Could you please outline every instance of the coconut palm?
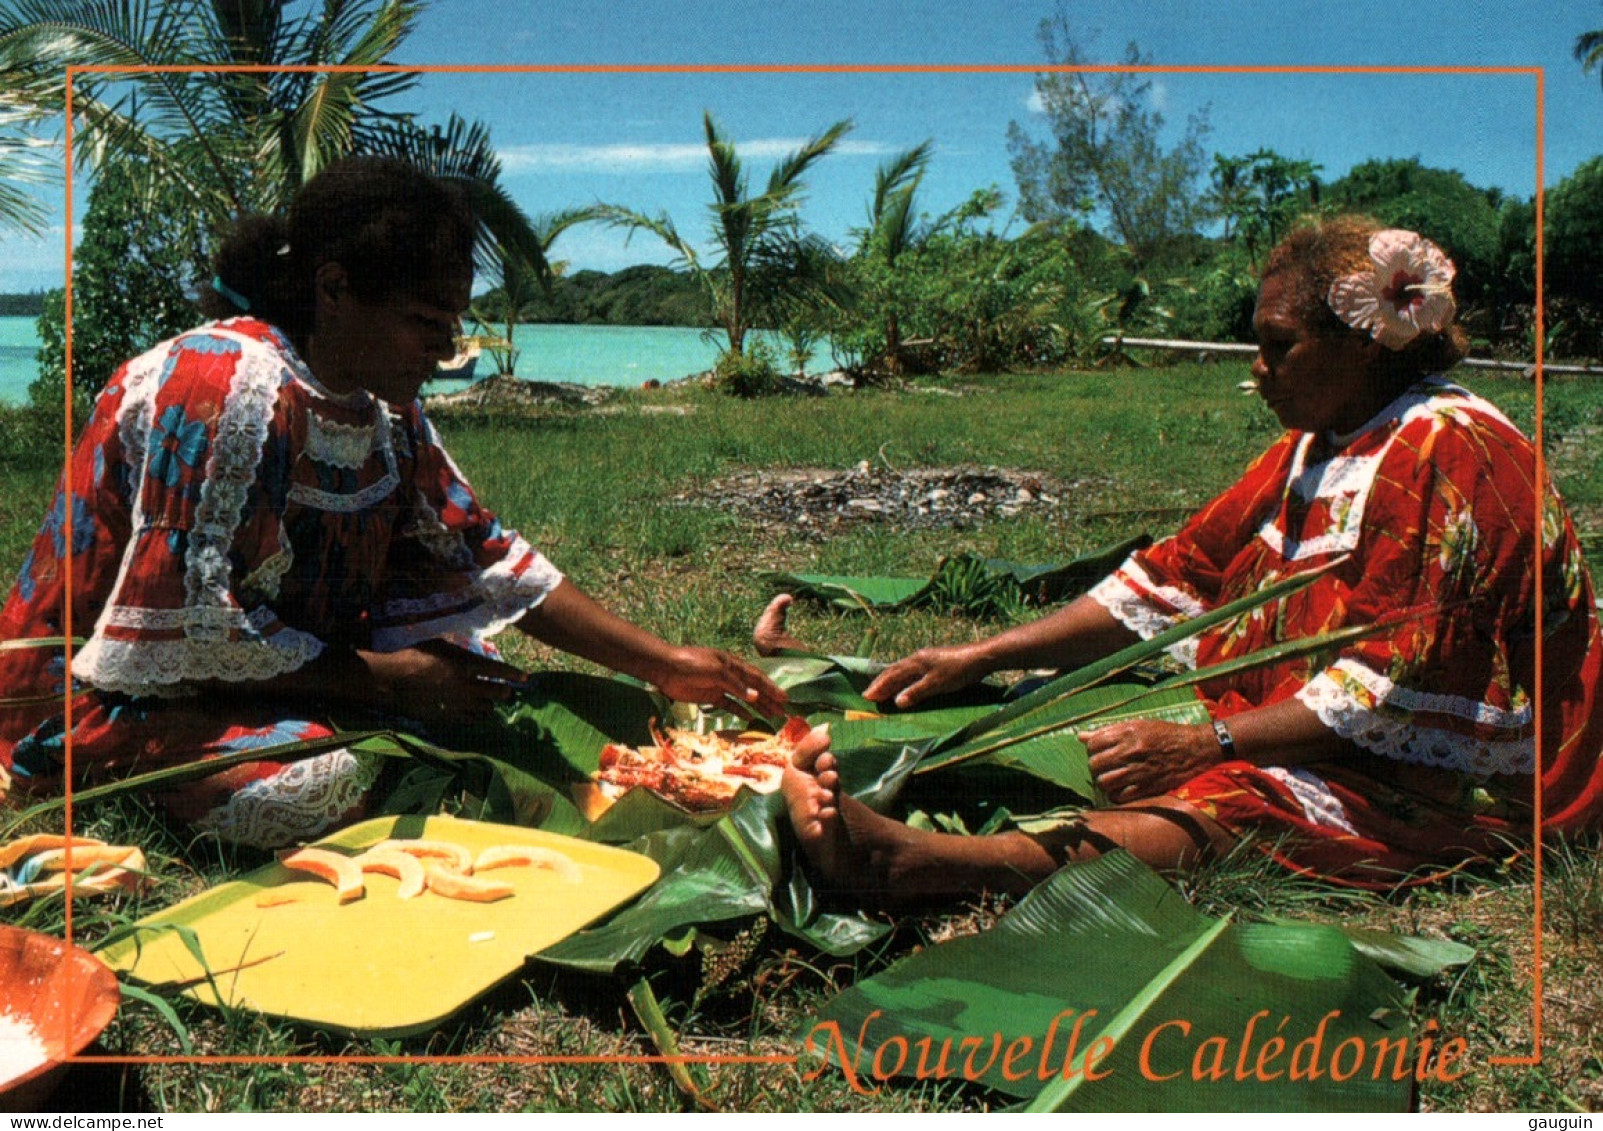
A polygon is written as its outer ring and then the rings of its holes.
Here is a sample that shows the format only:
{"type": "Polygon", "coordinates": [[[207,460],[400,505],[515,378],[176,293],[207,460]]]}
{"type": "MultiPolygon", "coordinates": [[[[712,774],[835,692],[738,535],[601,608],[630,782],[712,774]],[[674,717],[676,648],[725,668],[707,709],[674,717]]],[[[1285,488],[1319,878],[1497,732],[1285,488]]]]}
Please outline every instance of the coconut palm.
{"type": "MultiPolygon", "coordinates": [[[[875,260],[889,278],[894,279],[897,261],[933,234],[933,226],[919,224],[915,207],[916,194],[933,150],[933,140],[929,139],[885,162],[876,172],[874,196],[869,209],[869,228],[864,232],[861,249],[867,256],[875,260]]],[[[892,298],[885,308],[885,364],[890,373],[899,374],[902,369],[902,335],[898,308],[892,298]]]]}
{"type": "Polygon", "coordinates": [[[81,4],[50,0],[0,0],[0,67],[32,85],[35,110],[59,113],[65,108],[61,74],[68,64],[145,67],[182,66],[212,69],[190,73],[147,69],[136,73],[76,74],[73,93],[78,163],[91,169],[112,158],[133,159],[145,184],[178,185],[188,193],[213,229],[243,211],[273,211],[330,159],[361,149],[374,129],[406,119],[382,104],[415,84],[415,74],[304,72],[219,73],[214,69],[235,66],[335,65],[365,67],[387,62],[409,33],[421,6],[413,0],[324,0],[319,9],[294,16],[282,0],[96,0],[81,4]]]}
{"type": "Polygon", "coordinates": [[[718,260],[707,265],[665,212],[654,217],[617,205],[600,205],[598,216],[615,225],[650,232],[667,244],[708,292],[716,321],[727,335],[729,352],[742,355],[745,338],[759,317],[798,300],[820,296],[828,284],[808,267],[821,261],[815,242],[801,232],[798,215],[805,172],[852,128],[850,120],[838,121],[775,164],[763,193],[750,195],[746,172],[733,143],[706,112],[704,122],[713,192],[711,238],[718,260]]]}
{"type": "Polygon", "coordinates": [[[469,313],[470,318],[483,325],[498,320],[503,328],[501,342],[489,349],[499,375],[513,375],[519,353],[514,344],[517,324],[529,317],[540,297],[549,295],[552,282],[561,273],[560,266],[551,259],[550,252],[555,241],[571,227],[596,219],[596,210],[590,206],[537,216],[531,224],[538,241],[540,254],[537,262],[531,265],[523,258],[509,253],[504,247],[497,247],[488,274],[499,282],[491,293],[476,301],[469,313]]]}
{"type": "Polygon", "coordinates": [[[22,186],[49,182],[57,164],[47,158],[44,150],[48,143],[36,135],[42,116],[28,108],[26,102],[0,86],[0,228],[33,235],[42,233],[48,221],[48,211],[22,186]]]}
{"type": "Polygon", "coordinates": [[[491,269],[500,254],[542,271],[543,245],[522,211],[499,184],[500,167],[485,127],[452,116],[446,128],[423,132],[407,113],[391,108],[394,98],[415,86],[416,73],[389,71],[285,70],[289,67],[374,67],[388,63],[410,33],[423,5],[419,0],[328,0],[295,6],[280,0],[0,0],[0,73],[6,74],[4,89],[34,114],[63,112],[61,74],[66,64],[202,67],[194,73],[151,70],[128,74],[79,74],[74,82],[73,107],[78,126],[75,153],[81,166],[96,168],[112,160],[127,162],[152,199],[176,186],[193,200],[197,229],[215,233],[241,213],[279,211],[303,183],[333,160],[356,152],[403,157],[465,188],[481,221],[479,265],[491,269]],[[218,70],[243,65],[278,69],[243,73],[218,70]]]}
{"type": "Polygon", "coordinates": [[[1603,80],[1603,29],[1585,32],[1578,36],[1574,45],[1574,56],[1581,64],[1584,72],[1590,73],[1594,68],[1600,69],[1600,80],[1603,80]]]}

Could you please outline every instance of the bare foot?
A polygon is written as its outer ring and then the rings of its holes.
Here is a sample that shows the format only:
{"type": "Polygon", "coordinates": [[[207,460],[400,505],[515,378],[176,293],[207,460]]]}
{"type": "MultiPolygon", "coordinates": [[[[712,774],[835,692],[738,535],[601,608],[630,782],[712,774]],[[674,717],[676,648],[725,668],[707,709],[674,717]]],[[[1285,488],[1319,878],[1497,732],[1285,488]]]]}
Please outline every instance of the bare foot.
{"type": "Polygon", "coordinates": [[[790,593],[782,593],[775,597],[767,606],[756,622],[753,633],[754,648],[760,656],[772,656],[785,649],[807,651],[806,646],[786,632],[786,618],[788,609],[794,599],[790,593]]]}
{"type": "Polygon", "coordinates": [[[796,763],[787,768],[781,785],[790,819],[805,856],[816,875],[820,891],[858,905],[900,906],[981,893],[985,889],[1023,891],[1042,877],[1038,872],[1021,885],[1017,870],[994,858],[1006,837],[956,837],[919,830],[880,814],[841,792],[835,757],[827,751],[805,753],[799,746],[796,763]]]}

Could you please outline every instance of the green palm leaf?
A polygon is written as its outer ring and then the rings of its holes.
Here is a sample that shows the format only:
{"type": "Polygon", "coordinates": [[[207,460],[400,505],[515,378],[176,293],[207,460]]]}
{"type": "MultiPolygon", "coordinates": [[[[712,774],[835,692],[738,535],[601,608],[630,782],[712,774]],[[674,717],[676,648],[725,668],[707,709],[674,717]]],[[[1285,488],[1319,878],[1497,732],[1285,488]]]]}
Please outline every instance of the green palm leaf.
{"type": "Polygon", "coordinates": [[[826,1005],[804,1034],[811,1050],[843,1052],[859,1087],[876,1087],[875,1053],[881,1074],[935,1078],[945,1048],[946,1079],[972,1078],[1043,1110],[1148,1111],[1197,1110],[1406,1110],[1413,1066],[1408,1057],[1402,1080],[1369,1072],[1379,1043],[1407,1038],[1405,1001],[1401,990],[1333,928],[1314,925],[1235,925],[1201,916],[1153,872],[1123,852],[1061,870],[1031,893],[990,931],[929,948],[842,993],[826,1005]],[[1354,1039],[1366,1049],[1365,1070],[1338,1082],[1329,1070],[1332,1051],[1354,1039]],[[1320,1033],[1319,1078],[1290,1080],[1292,1050],[1320,1033]],[[1278,1034],[1282,1054],[1265,1062],[1266,1082],[1252,1077],[1265,1042],[1278,1034]],[[1095,1046],[1090,1076],[1085,1071],[1087,1053],[1095,1046]],[[1247,1079],[1237,1079],[1237,1063],[1245,1063],[1247,1079]],[[1079,1023],[1072,1062],[1067,1051],[1079,1023]],[[1240,1048],[1249,1022],[1254,1035],[1240,1048]]]}

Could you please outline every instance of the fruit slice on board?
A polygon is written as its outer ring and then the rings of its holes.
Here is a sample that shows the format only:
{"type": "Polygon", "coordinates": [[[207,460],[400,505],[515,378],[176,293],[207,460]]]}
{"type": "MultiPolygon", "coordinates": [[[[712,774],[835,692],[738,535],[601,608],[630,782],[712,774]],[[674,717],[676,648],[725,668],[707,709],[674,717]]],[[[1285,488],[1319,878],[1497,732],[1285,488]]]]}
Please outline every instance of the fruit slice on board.
{"type": "Polygon", "coordinates": [[[290,869],[307,872],[331,883],[336,887],[339,902],[343,904],[361,897],[365,888],[361,868],[353,858],[325,849],[305,847],[279,854],[279,863],[290,869]]]}
{"type": "Polygon", "coordinates": [[[394,849],[425,860],[438,862],[450,869],[464,874],[471,873],[474,859],[472,851],[464,846],[450,842],[421,839],[390,839],[378,843],[373,848],[394,849]]]}
{"type": "Polygon", "coordinates": [[[363,872],[377,872],[389,875],[400,881],[397,891],[397,897],[404,900],[413,898],[424,891],[426,882],[424,864],[419,858],[396,849],[373,848],[354,858],[363,872]]]}
{"type": "Polygon", "coordinates": [[[433,863],[425,864],[428,890],[447,898],[477,902],[491,902],[515,895],[515,890],[511,885],[502,882],[478,879],[433,863]]]}
{"type": "Polygon", "coordinates": [[[473,870],[475,874],[498,868],[528,866],[543,868],[553,871],[566,882],[576,884],[583,882],[583,873],[578,864],[565,854],[553,849],[527,845],[508,844],[491,846],[482,850],[474,861],[473,870]]]}

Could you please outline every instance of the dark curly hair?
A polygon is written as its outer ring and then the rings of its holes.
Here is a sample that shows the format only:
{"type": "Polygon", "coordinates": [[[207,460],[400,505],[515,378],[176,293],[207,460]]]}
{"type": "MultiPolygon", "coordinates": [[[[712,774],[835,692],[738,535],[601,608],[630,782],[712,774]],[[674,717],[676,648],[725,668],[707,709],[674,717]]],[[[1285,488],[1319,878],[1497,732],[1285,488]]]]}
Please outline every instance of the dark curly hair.
{"type": "MultiPolygon", "coordinates": [[[[1372,236],[1386,226],[1369,217],[1349,214],[1304,220],[1271,251],[1262,273],[1263,280],[1282,275],[1291,293],[1292,306],[1309,332],[1322,336],[1353,335],[1368,339],[1368,332],[1350,327],[1330,308],[1327,297],[1337,278],[1370,268],[1369,246],[1372,236]]],[[[1428,374],[1445,372],[1468,355],[1468,336],[1455,321],[1439,332],[1421,333],[1401,350],[1382,350],[1376,377],[1400,391],[1428,374]]]]}
{"type": "Polygon", "coordinates": [[[397,296],[417,296],[443,280],[471,276],[476,220],[465,193],[401,160],[377,157],[352,157],[328,166],[300,189],[285,216],[252,216],[240,220],[212,258],[215,283],[201,287],[199,305],[208,318],[225,318],[248,312],[277,326],[300,342],[312,328],[314,278],[319,267],[335,261],[345,269],[351,291],[363,301],[378,302],[397,296]]]}

